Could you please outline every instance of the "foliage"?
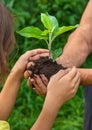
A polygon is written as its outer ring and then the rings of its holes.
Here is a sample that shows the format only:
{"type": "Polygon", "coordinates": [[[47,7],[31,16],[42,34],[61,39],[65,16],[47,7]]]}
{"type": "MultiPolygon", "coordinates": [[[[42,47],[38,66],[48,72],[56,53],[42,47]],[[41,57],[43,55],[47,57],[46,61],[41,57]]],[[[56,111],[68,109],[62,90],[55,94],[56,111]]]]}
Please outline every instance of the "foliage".
{"type": "MultiPolygon", "coordinates": [[[[19,31],[17,31],[20,35],[28,38],[33,37],[41,40],[42,39],[44,40],[47,45],[47,47],[49,51],[49,56],[51,59],[51,56],[53,60],[57,60],[53,58],[55,57],[52,57],[54,55],[52,51],[51,53],[52,45],[52,43],[55,38],[60,35],[66,32],[76,28],[77,26],[78,28],[78,25],[72,26],[65,26],[59,27],[59,25],[58,21],[55,16],[52,16],[48,14],[42,13],[41,14],[41,22],[43,23],[45,30],[41,30],[40,28],[32,26],[26,27],[19,31]]],[[[55,56],[57,54],[57,53],[56,52],[55,56]]],[[[59,55],[57,55],[56,59],[58,56],[59,55]]],[[[58,52],[58,50],[56,51],[58,52]]]]}
{"type": "MultiPolygon", "coordinates": [[[[40,12],[48,13],[57,17],[60,26],[67,25],[74,25],[79,22],[82,14],[87,2],[86,0],[33,0],[3,0],[3,1],[8,8],[12,13],[14,17],[15,23],[15,32],[18,30],[27,26],[41,26],[39,21],[41,20],[39,18],[40,12]]],[[[16,102],[15,107],[9,119],[9,122],[11,126],[11,130],[29,130],[32,125],[35,121],[41,110],[43,104],[44,98],[39,96],[32,91],[32,89],[28,88],[26,84],[26,80],[23,80],[19,94],[16,102]]],[[[83,95],[83,89],[84,88],[80,87],[76,96],[72,100],[65,104],[61,110],[60,111],[54,124],[53,130],[78,130],[82,129],[83,117],[84,102],[83,95]]],[[[43,43],[43,41],[38,41],[34,39],[29,40],[31,39],[24,38],[15,33],[17,44],[18,44],[15,49],[10,58],[12,59],[9,66],[11,66],[15,63],[19,56],[27,50],[37,48],[40,46],[42,48],[46,48],[45,44],[40,44],[40,42],[43,43]],[[35,43],[36,44],[32,44],[30,43],[35,43]]],[[[52,48],[53,52],[54,50],[59,48],[63,48],[70,33],[68,33],[58,37],[53,44],[52,48]],[[54,44],[57,43],[59,44],[54,44]]],[[[92,54],[88,59],[86,63],[85,62],[84,67],[92,66],[91,62],[92,56],[92,54]]]]}

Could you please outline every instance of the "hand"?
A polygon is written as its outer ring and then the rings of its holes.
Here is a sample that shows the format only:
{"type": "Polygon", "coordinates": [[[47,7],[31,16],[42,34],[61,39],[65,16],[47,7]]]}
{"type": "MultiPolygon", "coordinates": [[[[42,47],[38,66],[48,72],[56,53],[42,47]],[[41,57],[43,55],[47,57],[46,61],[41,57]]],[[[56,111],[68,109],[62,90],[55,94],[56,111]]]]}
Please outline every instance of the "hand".
{"type": "Polygon", "coordinates": [[[20,76],[22,78],[24,74],[25,69],[26,71],[27,65],[30,59],[32,60],[37,58],[39,55],[37,54],[46,53],[49,51],[45,49],[34,49],[36,50],[32,50],[28,51],[21,56],[18,60],[14,66],[12,70],[12,72],[18,72],[18,76],[20,76]],[[37,57],[37,55],[38,55],[38,56],[37,57]]]}
{"type": "MultiPolygon", "coordinates": [[[[32,65],[33,67],[34,63],[33,61],[34,61],[40,58],[41,57],[45,57],[49,55],[49,51],[45,49],[39,49],[39,52],[32,57],[30,57],[29,61],[32,61],[30,62],[28,62],[27,67],[28,68],[32,65]]],[[[27,70],[24,72],[24,77],[28,79],[31,75],[33,73],[31,71],[27,70]]]]}
{"type": "MultiPolygon", "coordinates": [[[[33,88],[36,93],[43,96],[46,96],[47,90],[48,80],[43,74],[39,76],[36,76],[36,78],[34,77],[33,79],[29,77],[32,75],[32,72],[28,70],[26,72],[25,70],[24,77],[28,79],[27,84],[29,87],[33,88]]],[[[27,66],[27,68],[31,66],[31,65],[34,66],[34,63],[33,62],[29,62],[27,66]]],[[[41,56],[47,56],[48,56],[48,53],[42,53],[41,56]]],[[[40,56],[38,57],[39,59],[40,57],[40,56]]],[[[59,61],[58,64],[60,64],[59,61]]],[[[31,59],[30,58],[30,60],[31,60],[31,59]]]]}
{"type": "Polygon", "coordinates": [[[78,70],[74,67],[66,74],[65,75],[65,71],[62,70],[60,71],[51,78],[47,88],[47,94],[46,98],[48,99],[48,103],[50,100],[54,106],[58,107],[59,109],[64,102],[65,104],[65,102],[73,97],[77,91],[80,81],[80,74],[78,70]]]}
{"type": "MultiPolygon", "coordinates": [[[[27,84],[28,86],[33,88],[36,93],[40,95],[45,96],[47,91],[47,87],[46,89],[48,83],[48,79],[42,74],[39,76],[35,75],[34,79],[31,79],[32,72],[30,70],[26,70],[24,74],[24,77],[28,79],[27,84]]],[[[42,51],[38,54],[31,58],[30,56],[30,60],[33,61],[39,59],[41,57],[45,57],[49,55],[48,50],[44,51],[42,51]]],[[[28,69],[30,65],[31,66],[32,65],[33,67],[34,63],[35,62],[28,62],[27,67],[28,69]]]]}
{"type": "Polygon", "coordinates": [[[35,75],[34,79],[33,79],[29,77],[28,83],[29,87],[30,85],[34,91],[38,94],[42,96],[46,96],[47,90],[48,79],[42,74],[41,75],[37,76],[39,75],[35,75]]]}

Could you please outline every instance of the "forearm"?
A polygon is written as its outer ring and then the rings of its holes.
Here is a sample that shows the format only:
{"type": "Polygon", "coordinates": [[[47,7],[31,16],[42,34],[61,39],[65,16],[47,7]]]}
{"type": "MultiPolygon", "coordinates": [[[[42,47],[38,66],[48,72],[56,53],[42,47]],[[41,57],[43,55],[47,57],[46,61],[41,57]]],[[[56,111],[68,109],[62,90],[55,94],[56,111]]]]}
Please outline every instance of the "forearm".
{"type": "MultiPolygon", "coordinates": [[[[92,24],[92,12],[91,14],[92,6],[92,0],[89,0],[89,1],[83,14],[80,22],[80,25],[84,26],[85,24],[87,28],[88,27],[89,27],[89,29],[92,24]]],[[[91,31],[91,33],[92,33],[92,32],[91,31]]]]}
{"type": "Polygon", "coordinates": [[[87,57],[92,51],[92,17],[91,13],[92,5],[92,0],[88,3],[88,4],[84,12],[80,22],[80,26],[70,35],[68,41],[65,46],[63,50],[63,52],[59,59],[63,66],[70,67],[74,65],[77,67],[81,66],[83,64],[87,57]]]}
{"type": "Polygon", "coordinates": [[[12,110],[15,103],[16,99],[20,86],[21,78],[18,77],[18,72],[11,72],[7,79],[7,80],[4,86],[2,92],[1,90],[0,99],[0,119],[3,120],[7,120],[12,110]]]}
{"type": "Polygon", "coordinates": [[[88,86],[92,85],[92,69],[78,69],[81,75],[81,85],[87,85],[85,86],[89,85],[88,86]]]}
{"type": "Polygon", "coordinates": [[[50,100],[46,99],[42,110],[40,115],[37,120],[33,126],[30,130],[51,130],[54,123],[54,121],[56,117],[59,110],[59,108],[57,104],[53,104],[55,103],[49,99],[50,100]]]}
{"type": "Polygon", "coordinates": [[[65,67],[70,67],[74,66],[78,67],[82,65],[86,59],[87,57],[90,53],[91,52],[88,45],[88,42],[85,38],[85,36],[83,36],[82,31],[79,29],[78,29],[69,37],[68,41],[63,50],[63,52],[61,56],[59,58],[60,63],[65,67]]]}

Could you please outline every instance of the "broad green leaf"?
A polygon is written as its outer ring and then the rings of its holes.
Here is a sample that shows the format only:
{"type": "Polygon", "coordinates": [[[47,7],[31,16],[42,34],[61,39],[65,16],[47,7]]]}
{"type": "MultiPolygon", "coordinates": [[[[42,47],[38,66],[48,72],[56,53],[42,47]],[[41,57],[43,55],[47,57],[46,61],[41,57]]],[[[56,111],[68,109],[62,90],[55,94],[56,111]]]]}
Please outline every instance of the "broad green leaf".
{"type": "Polygon", "coordinates": [[[53,27],[54,29],[59,27],[58,21],[57,21],[56,17],[49,15],[52,25],[52,29],[53,27]]]}
{"type": "Polygon", "coordinates": [[[56,17],[49,15],[50,19],[52,23],[52,31],[51,29],[52,34],[52,38],[56,36],[56,34],[59,29],[59,25],[57,20],[56,17]]]}
{"type": "Polygon", "coordinates": [[[50,19],[49,15],[42,13],[41,14],[41,21],[47,30],[48,29],[50,32],[52,29],[52,23],[50,19]]]}
{"type": "Polygon", "coordinates": [[[46,39],[48,38],[44,35],[42,35],[43,31],[42,32],[39,28],[31,26],[29,27],[27,27],[17,32],[19,33],[19,34],[23,36],[28,38],[33,37],[39,39],[46,39]]]}
{"type": "Polygon", "coordinates": [[[56,35],[56,37],[66,32],[76,28],[79,26],[77,25],[73,26],[64,26],[60,27],[56,35]]]}
{"type": "Polygon", "coordinates": [[[58,48],[60,49],[56,49],[55,51],[52,51],[52,56],[54,62],[57,58],[58,57],[60,56],[62,52],[62,48],[58,48]]]}

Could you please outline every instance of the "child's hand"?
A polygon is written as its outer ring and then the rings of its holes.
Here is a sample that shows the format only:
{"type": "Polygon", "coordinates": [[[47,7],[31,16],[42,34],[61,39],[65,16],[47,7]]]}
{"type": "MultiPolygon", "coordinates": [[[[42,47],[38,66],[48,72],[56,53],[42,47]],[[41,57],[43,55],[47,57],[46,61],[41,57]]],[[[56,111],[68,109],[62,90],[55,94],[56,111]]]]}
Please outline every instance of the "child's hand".
{"type": "Polygon", "coordinates": [[[48,79],[42,74],[38,76],[38,74],[37,76],[36,74],[34,78],[30,78],[29,76],[28,83],[27,82],[28,86],[32,87],[33,90],[38,94],[42,96],[46,96],[47,90],[48,79]]]}
{"type": "Polygon", "coordinates": [[[34,60],[40,57],[38,56],[42,54],[40,53],[46,53],[49,51],[45,49],[34,49],[36,50],[32,50],[28,51],[21,56],[18,60],[14,66],[12,70],[12,72],[17,72],[18,73],[18,77],[19,75],[21,79],[22,78],[27,67],[27,65],[30,60],[34,60]]]}
{"type": "Polygon", "coordinates": [[[60,71],[51,78],[47,88],[47,94],[46,99],[47,97],[48,101],[50,100],[54,105],[55,106],[59,108],[60,108],[62,104],[73,97],[77,91],[80,81],[80,74],[76,68],[74,66],[66,75],[65,72],[62,70],[60,71]]]}
{"type": "MultiPolygon", "coordinates": [[[[47,89],[48,79],[42,74],[38,76],[36,74],[35,77],[33,79],[31,78],[32,72],[30,70],[26,70],[24,74],[24,77],[28,79],[27,81],[27,85],[32,88],[33,88],[36,93],[40,95],[45,96],[47,91],[47,89]]],[[[31,61],[33,61],[39,59],[40,57],[44,57],[49,56],[49,51],[47,50],[44,51],[42,48],[42,51],[38,54],[33,57],[30,58],[31,61]]],[[[34,66],[34,62],[29,62],[28,61],[27,67],[28,69],[31,65],[34,66]]]]}

